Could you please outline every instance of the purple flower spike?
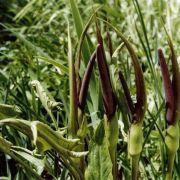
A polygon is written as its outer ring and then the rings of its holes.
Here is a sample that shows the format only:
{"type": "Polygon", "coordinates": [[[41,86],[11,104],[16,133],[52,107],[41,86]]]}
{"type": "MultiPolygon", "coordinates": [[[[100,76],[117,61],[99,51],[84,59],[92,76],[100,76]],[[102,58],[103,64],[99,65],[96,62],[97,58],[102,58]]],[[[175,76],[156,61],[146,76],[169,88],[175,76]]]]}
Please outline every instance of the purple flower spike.
{"type": "Polygon", "coordinates": [[[166,120],[169,125],[172,124],[173,124],[174,106],[174,97],[172,84],[170,78],[170,77],[165,59],[163,53],[161,49],[158,49],[158,62],[160,66],[162,75],[163,82],[165,94],[166,106],[166,120]]]}
{"type": "Polygon", "coordinates": [[[103,45],[102,43],[98,45],[96,54],[97,58],[97,63],[99,71],[100,76],[101,84],[102,93],[104,106],[105,112],[109,120],[111,119],[111,118],[114,114],[116,109],[116,105],[113,92],[112,90],[112,86],[111,85],[109,72],[107,64],[104,53],[103,49],[103,45]]]}
{"type": "Polygon", "coordinates": [[[87,66],[87,68],[84,75],[82,82],[82,83],[79,94],[79,106],[81,110],[84,110],[85,105],[87,96],[88,88],[92,72],[94,63],[96,58],[96,49],[93,54],[92,54],[87,66]]]}

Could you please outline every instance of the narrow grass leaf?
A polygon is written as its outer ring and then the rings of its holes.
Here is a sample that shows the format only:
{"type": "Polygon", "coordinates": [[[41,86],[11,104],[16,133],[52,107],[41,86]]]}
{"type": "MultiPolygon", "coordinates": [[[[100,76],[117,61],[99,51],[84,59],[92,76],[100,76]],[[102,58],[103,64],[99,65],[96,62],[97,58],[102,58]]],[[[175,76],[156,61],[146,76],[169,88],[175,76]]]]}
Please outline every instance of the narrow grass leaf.
{"type": "MultiPolygon", "coordinates": [[[[77,34],[79,40],[83,31],[83,23],[79,10],[77,6],[77,2],[74,0],[69,0],[70,4],[73,17],[76,30],[76,32],[77,34]]],[[[89,59],[91,55],[88,43],[86,39],[85,38],[82,48],[82,52],[85,65],[87,65],[89,59]]]]}
{"type": "Polygon", "coordinates": [[[56,60],[54,60],[50,58],[41,56],[37,56],[38,59],[44,61],[53,65],[58,68],[64,73],[67,75],[68,75],[68,68],[64,65],[56,60]]]}
{"type": "Polygon", "coordinates": [[[107,33],[108,45],[110,55],[112,58],[113,52],[113,48],[111,36],[109,32],[109,30],[107,33]]]}
{"type": "Polygon", "coordinates": [[[76,60],[75,64],[76,62],[76,72],[79,72],[80,66],[81,53],[83,45],[83,43],[85,40],[86,35],[89,28],[93,21],[94,16],[95,16],[98,11],[102,6],[98,7],[97,9],[95,9],[93,14],[92,14],[84,27],[84,28],[79,39],[77,50],[76,60]]]}

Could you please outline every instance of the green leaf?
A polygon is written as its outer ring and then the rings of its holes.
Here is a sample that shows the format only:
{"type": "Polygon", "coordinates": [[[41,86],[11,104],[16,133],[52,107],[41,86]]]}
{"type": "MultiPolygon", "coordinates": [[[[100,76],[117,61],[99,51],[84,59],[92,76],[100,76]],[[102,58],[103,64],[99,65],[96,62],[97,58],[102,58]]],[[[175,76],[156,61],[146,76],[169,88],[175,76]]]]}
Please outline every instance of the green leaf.
{"type": "Polygon", "coordinates": [[[35,144],[36,144],[36,142],[44,144],[47,148],[47,143],[48,145],[48,146],[53,148],[53,145],[54,143],[57,144],[62,147],[70,150],[77,146],[79,143],[79,139],[72,139],[70,140],[65,138],[58,132],[53,130],[47,125],[38,121],[35,121],[31,123],[31,127],[33,134],[33,136],[35,144]],[[44,143],[45,140],[46,144],[45,145],[44,143]]]}
{"type": "Polygon", "coordinates": [[[57,61],[59,60],[54,60],[49,57],[39,56],[37,56],[38,59],[46,62],[51,64],[60,69],[60,71],[61,71],[67,75],[68,75],[68,68],[61,63],[57,61]]]}
{"type": "Polygon", "coordinates": [[[56,150],[59,154],[64,156],[68,158],[79,158],[83,156],[87,155],[88,152],[78,152],[72,151],[72,149],[81,144],[79,142],[79,139],[67,139],[62,136],[58,131],[55,131],[52,129],[47,125],[38,121],[28,122],[30,121],[17,119],[8,118],[10,119],[6,119],[0,120],[0,125],[4,124],[10,126],[11,126],[16,129],[27,135],[32,139],[34,140],[35,144],[39,143],[43,144],[45,142],[47,143],[43,146],[48,149],[52,149],[56,150]],[[43,141],[39,141],[37,140],[42,140],[43,138],[43,141]],[[47,144],[48,144],[48,148],[47,148],[47,144]]]}
{"type": "Polygon", "coordinates": [[[32,86],[37,96],[40,100],[42,104],[48,113],[52,120],[57,130],[58,128],[58,126],[55,118],[52,112],[52,110],[56,105],[57,109],[60,109],[60,106],[61,104],[57,102],[56,102],[47,95],[45,88],[43,88],[39,81],[35,80],[34,79],[31,83],[32,86]]]}
{"type": "Polygon", "coordinates": [[[18,115],[22,112],[21,111],[18,106],[14,105],[0,104],[0,119],[11,117],[13,117],[18,115]]]}
{"type": "Polygon", "coordinates": [[[94,140],[92,140],[91,144],[91,148],[89,156],[89,164],[87,169],[86,170],[85,175],[85,179],[88,180],[113,180],[112,171],[112,164],[111,159],[108,148],[108,142],[104,135],[104,127],[102,121],[97,128],[95,133],[94,140]]]}
{"type": "MultiPolygon", "coordinates": [[[[81,36],[81,34],[83,31],[83,22],[79,11],[75,0],[69,0],[70,4],[73,17],[76,31],[78,38],[79,40],[81,36]]],[[[88,43],[86,39],[87,38],[85,38],[82,48],[83,60],[84,58],[85,65],[86,65],[89,59],[91,54],[90,51],[88,43]]]]}
{"type": "MultiPolygon", "coordinates": [[[[6,140],[2,137],[0,135],[0,151],[1,151],[10,156],[18,162],[35,177],[36,177],[36,179],[42,180],[42,179],[37,172],[32,169],[28,163],[23,161],[22,159],[22,155],[21,157],[17,156],[18,155],[14,153],[11,148],[12,148],[13,144],[10,142],[6,140]]],[[[34,179],[33,176],[32,179],[34,179]]]]}
{"type": "Polygon", "coordinates": [[[97,143],[95,144],[101,145],[103,142],[105,135],[105,131],[103,121],[101,121],[96,130],[94,136],[94,141],[97,143]]]}
{"type": "Polygon", "coordinates": [[[70,101],[69,120],[69,134],[73,137],[75,137],[77,135],[78,125],[77,117],[78,115],[78,107],[77,94],[76,77],[75,70],[74,61],[72,53],[72,46],[70,33],[69,26],[69,22],[68,25],[68,55],[69,73],[69,85],[70,97],[69,101],[70,101]]]}
{"type": "Polygon", "coordinates": [[[76,72],[79,72],[80,66],[81,53],[83,44],[84,41],[88,30],[89,30],[89,28],[93,21],[94,16],[95,16],[98,11],[102,6],[98,6],[97,9],[94,10],[94,13],[93,13],[84,27],[84,28],[79,39],[78,44],[76,56],[77,56],[76,59],[76,72]]]}
{"type": "Polygon", "coordinates": [[[45,161],[44,156],[39,155],[39,156],[34,154],[33,152],[24,148],[16,146],[12,146],[11,149],[11,151],[22,159],[22,160],[30,162],[30,165],[31,163],[33,169],[35,169],[38,174],[39,174],[40,176],[43,171],[45,167],[45,161]]]}
{"type": "Polygon", "coordinates": [[[61,63],[54,60],[45,52],[43,50],[41,47],[38,47],[28,40],[26,38],[22,33],[17,32],[12,29],[14,28],[12,28],[0,23],[0,25],[1,25],[8,30],[13,34],[20,40],[21,40],[28,49],[29,50],[33,52],[37,57],[38,58],[55,66],[59,68],[63,73],[68,74],[68,68],[61,63]]]}

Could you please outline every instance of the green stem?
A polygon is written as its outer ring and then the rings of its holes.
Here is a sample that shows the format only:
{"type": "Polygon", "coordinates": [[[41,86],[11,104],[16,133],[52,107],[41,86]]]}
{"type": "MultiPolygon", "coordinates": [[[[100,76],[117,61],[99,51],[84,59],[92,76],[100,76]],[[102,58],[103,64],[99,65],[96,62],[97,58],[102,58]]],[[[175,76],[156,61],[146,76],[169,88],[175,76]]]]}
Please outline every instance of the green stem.
{"type": "Polygon", "coordinates": [[[116,152],[117,146],[112,146],[114,147],[109,147],[109,150],[110,154],[113,167],[112,166],[112,171],[114,179],[117,179],[117,150],[116,152]]]}
{"type": "MultiPolygon", "coordinates": [[[[79,128],[77,134],[77,136],[80,140],[82,144],[77,147],[76,150],[77,151],[82,152],[84,151],[84,147],[85,141],[84,141],[86,133],[85,135],[84,133],[84,128],[87,128],[83,126],[86,126],[86,123],[84,123],[83,118],[84,118],[84,114],[82,110],[79,107],[78,109],[78,124],[79,128]]],[[[81,157],[79,161],[77,163],[79,167],[80,171],[81,169],[82,174],[84,174],[86,166],[85,159],[85,157],[81,157]]]]}
{"type": "Polygon", "coordinates": [[[130,129],[129,134],[128,151],[131,158],[131,179],[133,180],[137,180],[138,178],[138,166],[140,155],[142,150],[143,142],[143,137],[142,126],[142,122],[138,122],[140,123],[135,123],[131,124],[131,125],[130,129]]]}
{"type": "Polygon", "coordinates": [[[133,180],[137,180],[138,178],[138,169],[139,165],[137,164],[139,164],[139,160],[140,154],[133,156],[131,156],[131,179],[133,180]]]}
{"type": "Polygon", "coordinates": [[[172,178],[172,173],[174,164],[175,156],[176,155],[174,152],[173,154],[169,154],[168,157],[168,164],[166,176],[166,180],[171,180],[172,178]]]}
{"type": "Polygon", "coordinates": [[[174,164],[174,161],[176,153],[179,148],[179,137],[180,135],[179,130],[179,126],[177,122],[176,124],[172,125],[170,125],[167,129],[166,133],[165,142],[167,150],[168,160],[167,171],[166,176],[166,180],[171,180],[172,178],[172,172],[174,164]]]}
{"type": "Polygon", "coordinates": [[[116,113],[109,121],[106,116],[105,119],[105,130],[106,136],[109,142],[109,151],[113,167],[112,170],[113,175],[114,179],[115,180],[117,179],[117,156],[116,158],[117,151],[118,135],[118,120],[116,116],[116,113]]]}
{"type": "Polygon", "coordinates": [[[77,93],[76,80],[75,76],[74,61],[72,53],[72,48],[70,32],[69,27],[69,23],[68,25],[68,56],[69,74],[69,88],[70,98],[69,121],[69,134],[72,138],[76,137],[78,128],[77,115],[77,93]]]}

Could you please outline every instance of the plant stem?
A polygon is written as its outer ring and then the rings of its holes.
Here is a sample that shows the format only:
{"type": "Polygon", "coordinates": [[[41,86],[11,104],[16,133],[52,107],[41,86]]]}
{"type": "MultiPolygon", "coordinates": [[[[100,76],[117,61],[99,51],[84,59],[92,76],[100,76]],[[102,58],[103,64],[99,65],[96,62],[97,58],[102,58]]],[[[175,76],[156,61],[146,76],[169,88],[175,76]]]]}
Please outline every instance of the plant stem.
{"type": "Polygon", "coordinates": [[[177,151],[178,151],[179,147],[179,126],[177,122],[176,124],[172,125],[170,125],[167,129],[165,140],[166,147],[167,149],[168,161],[166,177],[166,180],[171,180],[172,178],[172,171],[173,169],[175,156],[177,151]]]}
{"type": "Polygon", "coordinates": [[[109,147],[109,152],[111,157],[112,165],[113,165],[112,170],[113,176],[115,180],[117,179],[117,155],[116,148],[117,150],[116,146],[112,146],[114,147],[109,147]]]}
{"type": "Polygon", "coordinates": [[[105,119],[105,130],[106,136],[109,142],[109,151],[111,158],[112,164],[113,166],[112,171],[114,179],[115,180],[117,179],[117,161],[116,157],[117,151],[116,153],[117,149],[118,135],[118,120],[116,114],[109,120],[108,120],[106,116],[105,119]]]}
{"type": "Polygon", "coordinates": [[[135,123],[131,124],[130,130],[129,133],[129,137],[128,148],[129,154],[131,158],[131,179],[133,180],[137,180],[138,176],[138,166],[140,155],[142,150],[143,140],[142,123],[142,122],[138,123],[135,123]]]}
{"type": "Polygon", "coordinates": [[[166,176],[166,180],[171,180],[172,178],[172,172],[174,164],[175,156],[177,154],[173,153],[171,154],[169,154],[168,157],[168,164],[166,176]]]}
{"type": "Polygon", "coordinates": [[[139,155],[131,156],[131,171],[132,175],[131,173],[131,179],[133,180],[137,180],[138,176],[138,165],[139,167],[138,163],[139,165],[139,160],[140,154],[137,154],[139,155]]]}

